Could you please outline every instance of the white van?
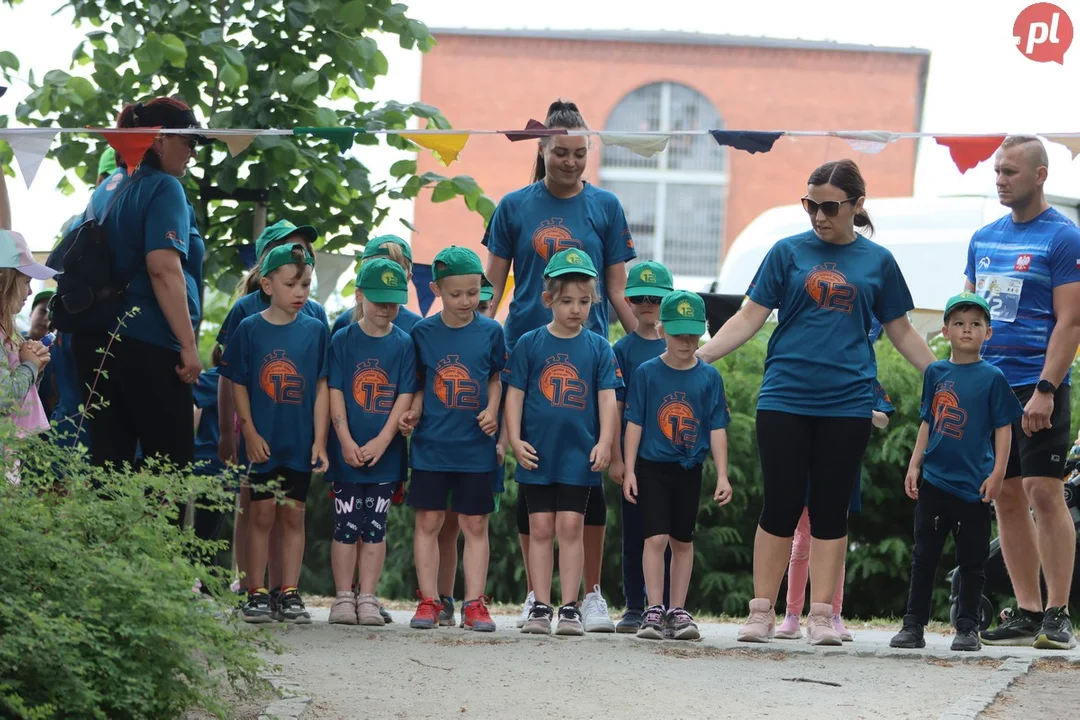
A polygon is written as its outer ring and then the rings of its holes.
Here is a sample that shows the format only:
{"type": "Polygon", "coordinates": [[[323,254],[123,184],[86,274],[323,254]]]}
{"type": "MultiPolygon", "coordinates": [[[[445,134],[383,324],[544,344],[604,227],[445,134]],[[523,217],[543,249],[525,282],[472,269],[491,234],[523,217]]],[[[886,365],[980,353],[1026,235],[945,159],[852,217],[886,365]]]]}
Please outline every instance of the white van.
{"type": "MultiPolygon", "coordinates": [[[[963,289],[968,245],[974,231],[1008,213],[995,196],[968,196],[927,197],[867,198],[865,206],[876,228],[872,240],[888,248],[897,260],[911,291],[916,310],[912,313],[912,323],[928,337],[940,332],[942,312],[947,299],[963,289]]],[[[767,252],[776,241],[809,229],[809,220],[801,205],[788,205],[767,210],[750,223],[736,239],[725,256],[715,292],[722,294],[744,294],[767,252]]],[[[1048,203],[1080,225],[1080,199],[1048,196],[1048,203]]]]}

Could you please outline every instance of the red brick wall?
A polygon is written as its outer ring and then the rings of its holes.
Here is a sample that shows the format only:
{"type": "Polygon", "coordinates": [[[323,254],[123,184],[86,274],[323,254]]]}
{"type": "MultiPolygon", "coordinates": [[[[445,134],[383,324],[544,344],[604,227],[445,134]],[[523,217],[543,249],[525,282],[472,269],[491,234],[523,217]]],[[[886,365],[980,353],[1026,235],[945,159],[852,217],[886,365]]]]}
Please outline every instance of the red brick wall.
{"type": "MultiPolygon", "coordinates": [[[[705,95],[716,106],[728,129],[771,130],[916,130],[921,100],[921,79],[927,56],[896,53],[719,46],[646,44],[436,34],[439,45],[422,60],[421,101],[438,106],[456,128],[519,129],[532,117],[542,121],[548,104],[557,97],[576,101],[591,128],[604,129],[609,114],[623,97],[642,85],[664,81],[684,84],[705,95]]],[[[903,196],[913,192],[916,141],[903,139],[875,155],[858,155],[840,138],[779,138],[771,153],[761,155],[729,150],[730,183],[723,241],[725,250],[747,224],[769,207],[794,202],[805,193],[805,180],[815,167],[826,160],[853,157],[864,170],[870,195],[903,196]]],[[[426,151],[421,154],[420,170],[472,175],[494,200],[530,181],[536,141],[512,143],[502,136],[473,136],[456,163],[445,169],[426,151]]],[[[422,196],[415,209],[414,253],[418,262],[429,262],[439,249],[454,243],[481,250],[482,220],[457,200],[433,205],[422,196]]],[[[598,137],[590,154],[587,179],[596,182],[600,145],[598,137]]]]}

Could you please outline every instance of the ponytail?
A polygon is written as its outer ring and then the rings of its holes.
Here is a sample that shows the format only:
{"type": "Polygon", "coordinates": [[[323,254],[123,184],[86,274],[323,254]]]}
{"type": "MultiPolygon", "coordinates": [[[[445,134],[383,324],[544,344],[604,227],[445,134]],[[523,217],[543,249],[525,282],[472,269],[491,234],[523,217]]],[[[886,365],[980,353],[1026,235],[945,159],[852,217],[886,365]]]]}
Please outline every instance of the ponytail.
{"type": "MultiPolygon", "coordinates": [[[[117,119],[116,128],[156,127],[161,125],[161,115],[168,113],[191,113],[191,108],[184,102],[176,98],[166,97],[157,97],[145,103],[128,104],[123,109],[117,119]]],[[[148,148],[140,163],[144,163],[156,169],[161,169],[160,158],[156,152],[152,152],[152,148],[148,148]]],[[[127,168],[126,162],[121,153],[116,153],[117,167],[127,168]]]]}
{"type": "MultiPolygon", "coordinates": [[[[547,129],[558,128],[570,130],[587,130],[588,128],[576,104],[569,101],[557,100],[549,106],[544,124],[547,129]]],[[[546,169],[543,154],[544,149],[550,140],[550,136],[539,139],[539,148],[534,166],[532,182],[537,182],[544,179],[546,175],[546,169]]]]}

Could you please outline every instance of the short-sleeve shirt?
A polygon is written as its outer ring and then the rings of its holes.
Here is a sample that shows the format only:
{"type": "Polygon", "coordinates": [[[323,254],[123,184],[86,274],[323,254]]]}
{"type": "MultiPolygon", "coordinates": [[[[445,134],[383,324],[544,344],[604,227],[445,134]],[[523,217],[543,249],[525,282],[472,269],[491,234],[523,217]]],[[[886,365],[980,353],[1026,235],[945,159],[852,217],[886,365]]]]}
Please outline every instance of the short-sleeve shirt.
{"type": "MultiPolygon", "coordinates": [[[[410,333],[412,329],[422,317],[404,306],[401,306],[398,315],[393,321],[394,326],[401,329],[407,333],[410,333]]],[[[338,331],[348,326],[354,322],[355,305],[339,315],[335,320],[332,327],[331,336],[336,335],[338,331]]]]}
{"type": "Polygon", "coordinates": [[[717,369],[699,359],[692,368],[684,370],[674,369],[658,357],[641,364],[631,380],[626,405],[626,420],[643,428],[637,457],[645,460],[661,463],[677,463],[688,469],[703,463],[710,450],[710,435],[713,430],[726,428],[730,419],[722,377],[717,369]]]}
{"type": "Polygon", "coordinates": [[[598,486],[602,484],[601,473],[592,471],[589,456],[600,437],[599,391],[617,389],[624,384],[611,346],[600,336],[590,332],[581,332],[573,338],[556,338],[545,326],[522,335],[510,356],[510,385],[525,392],[521,426],[521,439],[533,446],[538,457],[537,468],[528,471],[520,466],[515,471],[515,480],[524,484],[598,486]]]}
{"type": "MultiPolygon", "coordinates": [[[[983,359],[1001,369],[1012,387],[1036,384],[1040,378],[1050,337],[1055,324],[1053,290],[1059,286],[1080,281],[1080,228],[1054,208],[1049,208],[1027,223],[1016,223],[1009,214],[975,232],[969,244],[965,276],[975,287],[975,292],[986,298],[991,310],[992,337],[988,338],[983,349],[983,359]]],[[[1067,373],[1064,382],[1068,385],[1071,375],[1067,373]]]]}
{"type": "Polygon", "coordinates": [[[662,337],[654,340],[645,339],[636,332],[631,332],[616,342],[613,348],[615,356],[621,371],[625,386],[617,390],[617,401],[625,402],[628,389],[637,368],[647,361],[660,356],[666,350],[666,343],[662,337]]]}
{"type": "Polygon", "coordinates": [[[200,373],[193,389],[194,405],[202,410],[195,437],[195,459],[199,466],[199,474],[216,475],[226,469],[220,461],[218,454],[220,431],[217,408],[218,404],[217,396],[219,376],[218,368],[213,367],[200,373]]]}
{"type": "MultiPolygon", "coordinates": [[[[185,281],[189,315],[193,326],[197,326],[201,315],[201,292],[205,246],[197,227],[194,211],[187,199],[183,186],[177,178],[145,165],[136,172],[142,178],[118,199],[104,224],[114,270],[121,277],[142,265],[135,273],[125,294],[124,315],[138,306],[137,313],[126,318],[118,334],[179,351],[180,343],[173,333],[156,298],[145,263],[146,255],[159,249],[173,249],[179,253],[185,281]]],[[[124,169],[119,169],[95,190],[91,200],[97,218],[103,214],[112,196],[131,180],[124,169]]]]}
{"type": "Polygon", "coordinates": [[[501,373],[505,360],[502,329],[496,321],[478,314],[465,327],[453,328],[446,325],[439,313],[421,320],[411,332],[416,350],[417,368],[424,391],[422,414],[413,436],[410,452],[410,465],[415,470],[442,472],[489,473],[497,467],[496,438],[486,435],[480,428],[477,415],[488,406],[488,383],[490,378],[501,373]]]}
{"type": "Polygon", "coordinates": [[[896,260],[887,249],[858,234],[854,242],[844,245],[831,244],[821,240],[812,230],[780,240],[769,250],[748,291],[749,298],[761,306],[778,309],[778,324],[769,340],[763,380],[757,408],[801,415],[835,417],[870,417],[873,409],[873,384],[876,373],[876,361],[868,334],[876,317],[883,325],[903,316],[915,306],[896,260]]]}
{"type": "Polygon", "coordinates": [[[573,197],[564,199],[553,196],[542,180],[503,196],[493,215],[482,242],[494,256],[512,261],[515,285],[505,326],[506,342],[511,351],[524,333],[546,325],[552,318],[551,311],[541,302],[544,283],[543,273],[549,259],[558,251],[576,247],[588,255],[599,272],[598,291],[602,301],[592,305],[586,328],[608,338],[608,306],[604,281],[604,269],[633,259],[637,255],[621,203],[613,193],[585,182],[583,190],[573,197]]]}
{"type": "MultiPolygon", "coordinates": [[[[226,349],[231,336],[243,320],[252,315],[262,312],[270,307],[269,299],[264,297],[260,290],[256,290],[237,300],[227,314],[217,335],[217,342],[226,349]]],[[[324,307],[314,300],[308,299],[301,309],[300,314],[311,317],[319,321],[329,329],[329,324],[324,307]]]]}
{"type": "Polygon", "coordinates": [[[874,405],[873,410],[884,414],[890,417],[895,414],[896,410],[889,395],[885,389],[877,379],[874,380],[874,405]]]}
{"type": "MultiPolygon", "coordinates": [[[[251,465],[251,472],[264,473],[280,468],[304,472],[312,470],[311,455],[314,442],[314,407],[319,381],[328,376],[330,332],[325,324],[300,312],[293,322],[283,325],[272,324],[257,313],[244,319],[237,328],[225,350],[219,369],[220,375],[247,388],[255,429],[270,448],[270,457],[267,462],[251,465]]],[[[245,441],[241,435],[240,453],[248,458],[245,441]]]]}
{"type": "Polygon", "coordinates": [[[927,482],[968,502],[980,502],[979,488],[992,472],[995,464],[994,447],[994,433],[997,428],[1008,426],[1023,415],[1023,409],[1001,370],[985,361],[958,365],[947,359],[930,364],[924,373],[920,416],[929,426],[929,441],[923,458],[922,475],[927,482]]]}
{"type": "MultiPolygon", "coordinates": [[[[399,396],[416,392],[418,388],[414,345],[408,333],[395,326],[382,338],[367,335],[358,323],[353,323],[331,338],[329,388],[341,391],[344,397],[348,429],[353,441],[362,446],[381,433],[399,396]]],[[[405,457],[407,440],[397,433],[376,465],[356,468],[345,462],[335,432],[332,428],[330,433],[335,437],[330,462],[336,469],[334,480],[350,483],[379,484],[404,480],[401,463],[405,457]]]]}

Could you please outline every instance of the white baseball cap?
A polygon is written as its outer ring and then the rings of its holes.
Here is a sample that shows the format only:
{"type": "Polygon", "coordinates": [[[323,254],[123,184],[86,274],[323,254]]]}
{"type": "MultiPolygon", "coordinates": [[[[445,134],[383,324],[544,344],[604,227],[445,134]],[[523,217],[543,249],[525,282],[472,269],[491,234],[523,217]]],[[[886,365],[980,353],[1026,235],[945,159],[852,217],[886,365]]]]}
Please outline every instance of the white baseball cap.
{"type": "Polygon", "coordinates": [[[23,236],[19,233],[0,228],[0,268],[10,268],[15,269],[33,279],[42,280],[48,280],[57,275],[59,272],[35,261],[23,236]]]}

